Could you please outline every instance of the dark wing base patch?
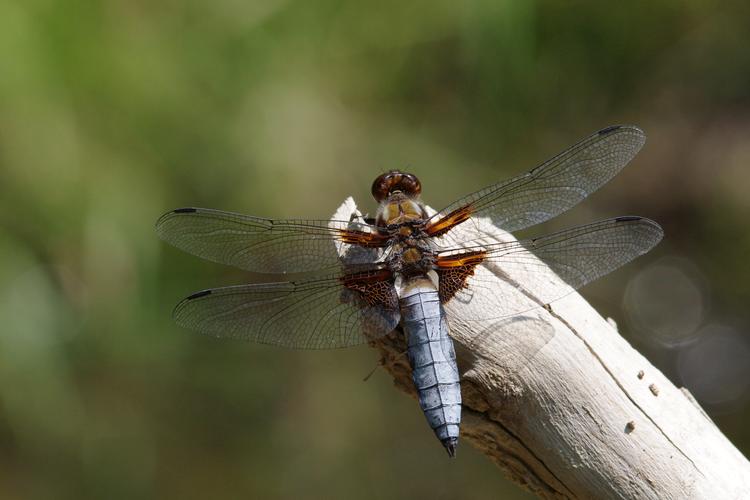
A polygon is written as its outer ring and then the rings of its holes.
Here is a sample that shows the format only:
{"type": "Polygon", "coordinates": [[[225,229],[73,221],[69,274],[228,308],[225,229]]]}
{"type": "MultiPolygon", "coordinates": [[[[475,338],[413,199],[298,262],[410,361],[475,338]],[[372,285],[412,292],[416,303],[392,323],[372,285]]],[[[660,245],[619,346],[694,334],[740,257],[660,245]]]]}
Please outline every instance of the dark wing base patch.
{"type": "Polygon", "coordinates": [[[378,271],[364,272],[351,274],[341,277],[340,279],[344,287],[357,293],[362,300],[369,306],[381,306],[390,310],[397,310],[399,305],[392,272],[386,268],[378,271]]]}
{"type": "Polygon", "coordinates": [[[445,304],[459,291],[467,286],[467,281],[469,277],[473,276],[476,266],[483,262],[486,258],[487,252],[483,250],[469,251],[447,256],[439,256],[436,262],[439,281],[439,295],[441,303],[445,304]]]}
{"type": "Polygon", "coordinates": [[[429,236],[436,237],[441,236],[451,230],[452,228],[468,219],[474,212],[471,202],[452,211],[443,217],[429,223],[425,229],[425,231],[429,236]]]}
{"type": "Polygon", "coordinates": [[[352,245],[356,245],[367,248],[378,248],[383,247],[388,243],[389,239],[387,235],[376,232],[368,232],[356,230],[340,229],[338,233],[340,240],[344,243],[352,245]]]}

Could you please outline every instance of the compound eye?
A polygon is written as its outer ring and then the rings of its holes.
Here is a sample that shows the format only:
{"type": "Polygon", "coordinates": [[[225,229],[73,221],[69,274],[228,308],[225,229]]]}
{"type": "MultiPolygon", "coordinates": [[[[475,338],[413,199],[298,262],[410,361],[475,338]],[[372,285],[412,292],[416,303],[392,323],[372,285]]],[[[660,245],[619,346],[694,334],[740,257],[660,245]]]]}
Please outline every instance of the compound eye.
{"type": "Polygon", "coordinates": [[[421,194],[421,183],[415,175],[411,174],[405,173],[401,181],[401,190],[409,195],[415,196],[421,194]]]}
{"type": "Polygon", "coordinates": [[[373,183],[371,190],[371,192],[376,201],[381,202],[386,199],[390,191],[392,183],[392,177],[399,173],[396,171],[391,171],[383,174],[377,177],[373,183]]]}
{"type": "Polygon", "coordinates": [[[421,194],[421,185],[417,177],[412,174],[401,172],[397,170],[392,170],[381,175],[374,180],[371,191],[376,201],[380,202],[386,199],[393,191],[400,191],[411,196],[421,194]]]}

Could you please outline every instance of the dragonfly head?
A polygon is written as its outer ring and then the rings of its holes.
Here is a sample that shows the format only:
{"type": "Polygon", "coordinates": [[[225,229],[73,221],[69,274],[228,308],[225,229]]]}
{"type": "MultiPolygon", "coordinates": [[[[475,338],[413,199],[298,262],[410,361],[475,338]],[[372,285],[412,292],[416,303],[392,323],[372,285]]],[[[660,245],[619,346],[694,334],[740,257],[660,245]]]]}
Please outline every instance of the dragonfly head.
{"type": "Polygon", "coordinates": [[[401,192],[410,197],[418,196],[421,192],[421,183],[415,175],[397,170],[392,170],[377,177],[373,183],[371,191],[376,201],[381,202],[396,192],[401,192]]]}

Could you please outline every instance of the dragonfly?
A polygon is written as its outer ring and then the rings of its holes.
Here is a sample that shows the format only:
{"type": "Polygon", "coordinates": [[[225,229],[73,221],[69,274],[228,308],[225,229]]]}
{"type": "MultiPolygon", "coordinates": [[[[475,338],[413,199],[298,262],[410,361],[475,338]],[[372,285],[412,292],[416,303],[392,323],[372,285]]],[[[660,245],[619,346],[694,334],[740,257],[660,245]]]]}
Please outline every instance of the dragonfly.
{"type": "Polygon", "coordinates": [[[257,273],[275,274],[274,281],[208,289],[190,295],[177,305],[172,316],[178,325],[213,336],[302,349],[341,348],[377,341],[397,329],[406,337],[407,353],[419,402],[428,423],[450,457],[456,456],[461,420],[460,379],[450,325],[452,320],[485,322],[522,315],[525,310],[498,290],[498,275],[485,272],[493,266],[521,278],[511,284],[529,290],[541,308],[651,250],[664,236],[657,222],[638,216],[615,217],[526,240],[488,240],[482,228],[488,224],[508,234],[541,223],[569,210],[607,182],[633,158],[645,143],[645,134],[635,126],[617,125],[602,129],[526,173],[467,195],[437,212],[429,213],[421,197],[422,185],[415,175],[395,169],[377,176],[370,191],[379,205],[374,217],[353,217],[349,220],[270,219],[204,208],[179,208],[162,215],[155,227],[162,240],[198,257],[257,273]]]}

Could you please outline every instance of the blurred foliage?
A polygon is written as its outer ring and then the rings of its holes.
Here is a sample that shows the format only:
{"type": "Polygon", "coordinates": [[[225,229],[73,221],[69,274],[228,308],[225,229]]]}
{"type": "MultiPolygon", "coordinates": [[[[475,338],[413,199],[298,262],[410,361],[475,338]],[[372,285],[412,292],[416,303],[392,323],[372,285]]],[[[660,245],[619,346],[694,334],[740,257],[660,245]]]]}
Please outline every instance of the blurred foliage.
{"type": "MultiPolygon", "coordinates": [[[[649,133],[650,143],[628,169],[600,193],[550,227],[626,213],[644,214],[663,223],[668,237],[656,253],[591,287],[588,295],[603,312],[622,320],[620,297],[629,277],[662,254],[689,260],[705,279],[710,308],[704,321],[728,324],[748,340],[750,292],[748,166],[750,162],[750,9],[744,2],[593,2],[529,1],[423,2],[161,1],[12,0],[0,3],[0,313],[0,488],[3,498],[526,498],[482,456],[464,444],[456,461],[448,462],[414,402],[393,390],[382,372],[365,385],[360,380],[376,362],[372,351],[293,352],[198,337],[174,327],[169,312],[178,299],[196,289],[246,281],[246,275],[181,254],[157,240],[152,225],[162,211],[193,204],[267,216],[327,218],[348,194],[367,207],[370,181],[385,168],[409,168],[422,178],[426,202],[438,207],[463,194],[529,168],[595,130],[614,123],[636,123],[649,133]]],[[[726,434],[746,455],[750,450],[749,407],[744,396],[728,406],[706,407],[726,434]]],[[[681,386],[675,350],[634,335],[630,340],[681,386]]]]}

